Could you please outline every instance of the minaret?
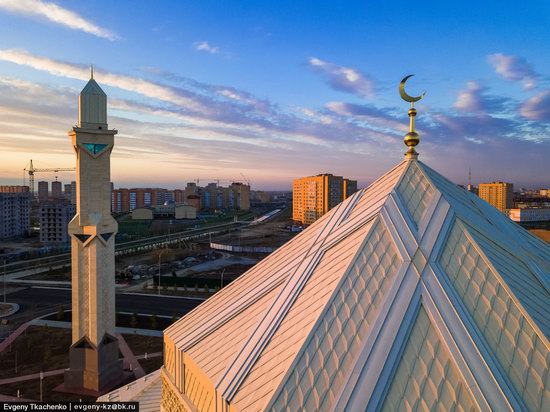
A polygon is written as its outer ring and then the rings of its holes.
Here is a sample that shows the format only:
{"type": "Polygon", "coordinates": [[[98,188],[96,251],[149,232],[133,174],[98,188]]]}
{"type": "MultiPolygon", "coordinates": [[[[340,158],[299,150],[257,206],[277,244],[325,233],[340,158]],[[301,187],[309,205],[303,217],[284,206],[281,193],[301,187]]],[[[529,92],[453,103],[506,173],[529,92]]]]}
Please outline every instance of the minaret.
{"type": "Polygon", "coordinates": [[[70,350],[70,367],[65,373],[65,390],[81,390],[99,393],[109,389],[121,381],[123,374],[122,360],[119,359],[118,341],[115,335],[115,265],[114,248],[117,223],[111,215],[110,157],[114,144],[114,136],[118,131],[108,129],[107,120],[107,96],[93,78],[93,70],[90,79],[80,94],[78,101],[78,124],[68,134],[76,154],[77,164],[76,170],[77,204],[77,213],[67,227],[71,235],[72,265],[72,344],[70,350]]]}

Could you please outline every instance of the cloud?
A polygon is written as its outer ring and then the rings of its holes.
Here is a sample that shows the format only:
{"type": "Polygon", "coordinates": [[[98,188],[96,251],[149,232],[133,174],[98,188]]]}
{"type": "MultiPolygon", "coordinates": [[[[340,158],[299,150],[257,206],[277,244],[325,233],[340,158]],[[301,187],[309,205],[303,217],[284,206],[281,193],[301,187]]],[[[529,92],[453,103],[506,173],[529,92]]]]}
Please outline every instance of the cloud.
{"type": "Polygon", "coordinates": [[[539,74],[535,72],[533,66],[524,59],[516,56],[506,55],[499,53],[489,55],[488,59],[495,69],[495,71],[505,79],[508,80],[522,83],[524,88],[528,90],[533,88],[536,86],[539,74]]]}
{"type": "Polygon", "coordinates": [[[457,99],[453,105],[454,108],[462,112],[482,115],[480,114],[494,113],[492,114],[503,112],[511,105],[508,99],[500,97],[488,95],[487,92],[488,88],[474,81],[469,81],[467,84],[466,89],[459,91],[457,99]]]}
{"type": "Polygon", "coordinates": [[[208,43],[208,41],[198,41],[193,44],[195,50],[199,51],[203,51],[212,54],[218,54],[221,52],[220,51],[219,47],[213,46],[208,43]]]}
{"type": "MultiPolygon", "coordinates": [[[[319,107],[286,107],[230,86],[208,84],[149,67],[144,78],[96,70],[96,80],[102,85],[109,85],[109,123],[120,131],[113,155],[113,178],[116,184],[180,187],[184,179],[238,178],[241,171],[254,177],[254,186],[267,189],[288,188],[294,176],[328,172],[359,179],[361,184],[366,184],[387,170],[400,159],[405,148],[402,141],[408,122],[406,110],[338,101],[329,102],[319,107]],[[150,165],[148,174],[143,175],[144,163],[150,165]]],[[[490,112],[494,106],[485,102],[490,97],[479,84],[488,113],[477,113],[419,107],[417,123],[421,138],[420,151],[423,160],[455,179],[466,158],[473,157],[471,167],[494,171],[493,179],[510,172],[505,163],[519,150],[526,154],[515,162],[530,168],[522,178],[528,182],[546,170],[545,161],[550,155],[549,139],[550,126],[540,121],[524,121],[517,112],[496,115],[490,112]]],[[[38,153],[59,165],[74,164],[74,156],[65,130],[76,120],[76,97],[81,87],[63,87],[0,76],[0,144],[5,153],[1,163],[2,179],[20,179],[20,169],[38,153]]],[[[86,81],[90,75],[87,66],[43,58],[19,50],[0,50],[0,59],[27,66],[59,76],[86,81]]]]}
{"type": "Polygon", "coordinates": [[[546,122],[550,122],[550,90],[546,90],[532,97],[523,103],[520,109],[521,115],[530,120],[537,120],[546,122]]]}
{"type": "MultiPolygon", "coordinates": [[[[197,102],[181,90],[177,91],[172,88],[136,77],[116,74],[101,71],[96,69],[96,77],[101,79],[101,83],[106,85],[141,94],[147,97],[181,105],[190,109],[202,110],[205,107],[200,107],[197,102]]],[[[77,65],[33,55],[23,50],[9,49],[7,50],[0,50],[0,60],[31,67],[37,70],[41,70],[57,76],[61,76],[81,80],[89,80],[89,67],[82,65],[77,65]]]]}
{"type": "Polygon", "coordinates": [[[316,72],[323,76],[331,87],[336,90],[354,94],[360,97],[372,97],[374,94],[374,85],[371,79],[364,74],[355,69],[338,65],[324,61],[314,57],[311,57],[308,61],[309,66],[316,72]]]}
{"type": "Polygon", "coordinates": [[[54,3],[41,0],[0,0],[0,8],[9,12],[29,17],[42,18],[70,29],[83,31],[98,37],[107,39],[113,41],[119,39],[118,35],[107,29],[103,28],[84,18],[72,11],[64,8],[54,3]]]}

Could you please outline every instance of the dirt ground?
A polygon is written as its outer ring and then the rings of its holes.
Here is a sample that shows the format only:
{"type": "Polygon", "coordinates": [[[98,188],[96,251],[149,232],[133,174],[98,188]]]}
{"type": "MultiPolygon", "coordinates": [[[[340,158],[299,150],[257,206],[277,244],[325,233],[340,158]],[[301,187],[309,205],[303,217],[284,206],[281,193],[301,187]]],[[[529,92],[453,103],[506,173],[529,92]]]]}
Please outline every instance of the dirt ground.
{"type": "Polygon", "coordinates": [[[530,229],[529,231],[534,235],[547,242],[550,243],[550,230],[542,229],[530,229]]]}
{"type": "Polygon", "coordinates": [[[136,356],[146,353],[163,352],[163,337],[146,336],[130,334],[123,334],[124,339],[132,351],[136,356]]]}
{"type": "MultiPolygon", "coordinates": [[[[11,350],[7,348],[0,355],[0,379],[37,373],[41,371],[47,371],[68,368],[68,352],[71,341],[71,329],[64,329],[50,328],[38,326],[30,326],[24,334],[20,336],[12,343],[11,350]],[[17,360],[17,373],[14,371],[17,360]]],[[[11,384],[0,385],[0,394],[14,396],[20,391],[20,397],[38,400],[40,396],[40,379],[35,379],[11,384]]],[[[95,400],[95,398],[88,398],[81,396],[71,395],[55,392],[53,389],[63,382],[63,375],[43,378],[43,399],[60,401],[75,400],[95,400]]]]}
{"type": "Polygon", "coordinates": [[[296,234],[289,231],[288,227],[292,225],[292,221],[290,215],[290,210],[285,210],[278,215],[272,220],[264,224],[246,227],[244,230],[236,230],[229,233],[218,236],[212,240],[216,242],[229,245],[248,246],[275,247],[279,247],[293,238],[296,234]]]}

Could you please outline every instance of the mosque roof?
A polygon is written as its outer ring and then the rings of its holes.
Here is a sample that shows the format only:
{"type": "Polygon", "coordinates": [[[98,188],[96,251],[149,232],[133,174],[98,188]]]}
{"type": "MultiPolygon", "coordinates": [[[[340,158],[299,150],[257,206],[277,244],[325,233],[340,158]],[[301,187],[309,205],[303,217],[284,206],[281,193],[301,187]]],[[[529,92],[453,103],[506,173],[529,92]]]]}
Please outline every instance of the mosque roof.
{"type": "Polygon", "coordinates": [[[165,331],[165,376],[175,384],[184,400],[200,410],[210,410],[220,397],[236,411],[278,410],[305,411],[440,408],[447,410],[550,410],[550,247],[472,193],[463,190],[415,158],[404,160],[366,189],[361,190],[165,331]]]}
{"type": "Polygon", "coordinates": [[[365,189],[360,190],[258,264],[164,331],[164,367],[155,379],[162,382],[162,410],[217,411],[233,412],[266,411],[458,410],[537,411],[550,410],[550,245],[535,237],[474,194],[465,191],[417,159],[418,133],[414,132],[415,103],[424,96],[409,97],[404,90],[405,77],[400,86],[401,96],[410,103],[410,129],[404,140],[409,149],[405,159],[365,189]]]}

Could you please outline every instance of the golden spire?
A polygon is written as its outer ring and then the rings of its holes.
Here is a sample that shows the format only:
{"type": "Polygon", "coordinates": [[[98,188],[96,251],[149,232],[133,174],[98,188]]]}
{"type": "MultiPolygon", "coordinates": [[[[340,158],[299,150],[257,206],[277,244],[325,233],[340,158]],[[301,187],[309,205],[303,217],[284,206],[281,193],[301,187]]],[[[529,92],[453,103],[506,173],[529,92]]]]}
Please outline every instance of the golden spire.
{"type": "Polygon", "coordinates": [[[91,64],[90,69],[90,78],[93,79],[93,64],[91,64]]]}
{"type": "Polygon", "coordinates": [[[405,158],[412,158],[416,159],[418,157],[418,153],[416,152],[415,147],[419,144],[420,138],[419,134],[415,131],[414,126],[414,119],[417,113],[414,107],[414,103],[422,99],[426,94],[426,92],[419,96],[413,97],[407,94],[405,90],[405,84],[408,79],[415,75],[407,75],[400,83],[399,90],[401,98],[406,101],[411,103],[411,107],[408,112],[408,115],[410,119],[410,124],[409,131],[406,135],[404,139],[404,144],[410,148],[405,154],[405,158]]]}

